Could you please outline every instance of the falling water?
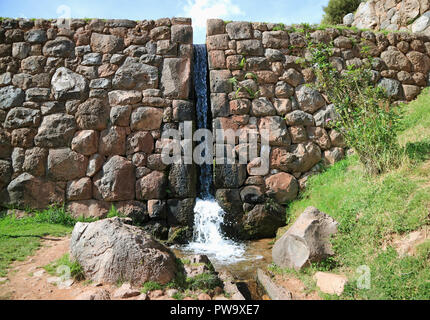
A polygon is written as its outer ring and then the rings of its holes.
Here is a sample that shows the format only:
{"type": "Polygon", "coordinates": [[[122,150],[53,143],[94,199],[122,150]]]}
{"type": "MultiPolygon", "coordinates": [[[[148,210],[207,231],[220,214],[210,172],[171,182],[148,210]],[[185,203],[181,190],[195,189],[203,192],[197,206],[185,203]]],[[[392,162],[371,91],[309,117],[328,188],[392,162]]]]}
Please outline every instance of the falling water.
{"type": "MultiPolygon", "coordinates": [[[[200,168],[200,199],[197,199],[196,205],[194,210],[195,214],[194,229],[194,237],[193,242],[188,245],[186,250],[201,254],[205,254],[219,261],[230,262],[234,262],[243,259],[243,255],[245,251],[244,246],[224,237],[221,230],[221,226],[224,220],[224,212],[211,193],[212,183],[212,168],[210,164],[203,164],[200,168]]],[[[206,45],[194,45],[194,83],[196,95],[197,125],[198,129],[208,129],[208,112],[209,112],[207,91],[208,93],[207,82],[208,70],[206,45]]]]}

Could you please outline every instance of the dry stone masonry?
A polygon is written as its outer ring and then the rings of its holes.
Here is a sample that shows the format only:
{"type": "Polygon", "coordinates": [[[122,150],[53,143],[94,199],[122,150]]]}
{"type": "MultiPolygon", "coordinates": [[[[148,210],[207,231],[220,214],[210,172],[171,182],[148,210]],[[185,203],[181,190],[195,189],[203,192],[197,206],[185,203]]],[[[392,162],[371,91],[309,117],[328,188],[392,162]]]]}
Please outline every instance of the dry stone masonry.
{"type": "Polygon", "coordinates": [[[165,129],[178,128],[180,121],[193,120],[194,108],[191,98],[191,65],[193,54],[191,19],[173,18],[154,21],[104,20],[72,20],[69,29],[58,28],[56,21],[38,20],[34,21],[6,19],[1,22],[0,30],[0,187],[2,204],[43,209],[49,205],[65,203],[74,216],[105,217],[113,204],[123,214],[147,225],[158,237],[166,237],[170,227],[188,226],[192,220],[195,191],[195,166],[169,168],[161,162],[161,134],[165,129]],[[169,188],[174,194],[168,194],[169,188]]]}
{"type": "MultiPolygon", "coordinates": [[[[162,133],[169,129],[184,129],[184,121],[194,121],[196,117],[192,86],[193,32],[190,18],[173,18],[141,21],[117,20],[72,20],[69,29],[58,27],[56,21],[2,19],[0,25],[0,205],[42,209],[52,204],[64,204],[74,216],[105,217],[112,206],[142,224],[158,238],[166,239],[170,236],[189,237],[192,230],[197,184],[196,165],[165,165],[161,160],[161,150],[168,142],[161,139],[162,133]]],[[[214,166],[214,182],[216,197],[227,213],[225,231],[246,239],[273,236],[277,228],[285,224],[285,204],[295,199],[309,177],[320,171],[322,162],[331,164],[345,156],[345,144],[338,132],[328,129],[325,121],[336,116],[334,108],[323,94],[306,85],[315,81],[312,69],[303,69],[298,61],[306,56],[306,38],[300,31],[273,24],[208,20],[207,44],[210,73],[209,84],[213,129],[270,130],[270,169],[255,176],[252,169],[260,166],[262,159],[258,158],[245,165],[234,164],[214,166]]],[[[430,38],[424,34],[395,33],[387,34],[331,28],[311,31],[311,39],[318,42],[333,42],[336,49],[332,62],[340,71],[352,64],[362,64],[360,47],[365,44],[374,58],[373,71],[375,79],[396,102],[413,100],[427,84],[430,67],[430,38]]],[[[237,145],[236,153],[248,147],[237,145]]]]}
{"type": "MultiPolygon", "coordinates": [[[[299,191],[304,188],[308,177],[320,171],[321,163],[332,164],[345,156],[345,144],[340,134],[327,128],[327,120],[336,117],[334,107],[326,99],[323,92],[319,92],[306,85],[315,81],[314,73],[311,68],[303,68],[300,62],[307,54],[305,34],[291,27],[266,23],[232,22],[226,23],[218,18],[207,22],[207,43],[210,72],[211,103],[214,129],[228,129],[248,131],[270,129],[270,168],[264,174],[252,175],[252,168],[259,167],[262,160],[258,158],[246,165],[215,165],[215,184],[217,199],[225,210],[230,213],[227,217],[235,231],[245,238],[271,237],[284,222],[285,209],[276,204],[285,204],[297,197],[299,191]]],[[[344,28],[330,28],[323,30],[313,30],[310,34],[311,41],[328,43],[333,42],[335,49],[331,61],[340,72],[351,65],[360,66],[363,62],[360,48],[365,44],[373,57],[374,81],[384,88],[394,101],[409,101],[415,98],[427,84],[430,67],[430,37],[423,35],[412,35],[408,33],[392,33],[387,35],[368,31],[357,31],[344,28]]],[[[245,146],[235,145],[237,153],[245,146]]]]}

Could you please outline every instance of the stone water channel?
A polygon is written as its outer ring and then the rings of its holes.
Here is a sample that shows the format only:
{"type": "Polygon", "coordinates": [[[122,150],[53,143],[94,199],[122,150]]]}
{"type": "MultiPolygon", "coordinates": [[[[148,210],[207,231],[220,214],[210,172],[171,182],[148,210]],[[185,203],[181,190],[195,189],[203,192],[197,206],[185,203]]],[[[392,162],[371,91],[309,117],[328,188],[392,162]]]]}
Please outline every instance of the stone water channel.
{"type": "MultiPolygon", "coordinates": [[[[191,254],[203,254],[209,257],[217,271],[226,271],[232,275],[237,282],[240,290],[249,293],[252,299],[261,299],[262,291],[259,287],[256,280],[256,269],[266,267],[271,261],[271,239],[266,239],[250,242],[236,242],[226,237],[222,231],[225,213],[216,200],[213,194],[213,184],[212,165],[204,163],[199,168],[199,180],[198,184],[199,195],[194,210],[195,214],[193,238],[192,242],[185,246],[173,246],[174,252],[179,258],[191,254]]],[[[212,129],[210,115],[210,105],[208,97],[208,62],[206,45],[194,45],[194,82],[197,122],[197,129],[212,129]]],[[[209,141],[205,138],[203,143],[209,141]]]]}

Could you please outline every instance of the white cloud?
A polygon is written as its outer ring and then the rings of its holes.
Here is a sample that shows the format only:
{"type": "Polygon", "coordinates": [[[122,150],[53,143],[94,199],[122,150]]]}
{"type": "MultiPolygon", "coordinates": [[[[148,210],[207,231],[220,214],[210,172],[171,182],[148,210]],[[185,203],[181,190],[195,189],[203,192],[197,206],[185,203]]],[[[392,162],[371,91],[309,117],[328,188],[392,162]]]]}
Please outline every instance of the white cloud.
{"type": "Polygon", "coordinates": [[[215,18],[219,18],[223,19],[232,18],[238,16],[244,15],[244,13],[238,5],[232,3],[232,0],[187,0],[187,4],[183,8],[185,16],[192,18],[194,26],[200,28],[206,27],[206,23],[207,19],[215,18]]]}

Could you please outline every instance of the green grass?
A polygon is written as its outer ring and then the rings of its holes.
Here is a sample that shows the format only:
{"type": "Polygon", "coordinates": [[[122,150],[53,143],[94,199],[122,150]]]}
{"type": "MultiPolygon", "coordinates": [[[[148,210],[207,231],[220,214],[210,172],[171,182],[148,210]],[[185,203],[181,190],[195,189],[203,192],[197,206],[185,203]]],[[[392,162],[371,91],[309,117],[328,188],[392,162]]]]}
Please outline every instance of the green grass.
{"type": "MultiPolygon", "coordinates": [[[[310,178],[307,189],[299,199],[291,204],[287,211],[287,220],[290,226],[300,214],[309,206],[313,206],[330,215],[339,222],[339,233],[331,240],[336,255],[326,261],[299,273],[301,278],[311,283],[311,278],[315,271],[328,271],[347,275],[350,281],[341,299],[430,299],[430,263],[429,258],[430,244],[426,243],[421,245],[416,255],[401,258],[390,245],[385,251],[381,246],[386,243],[389,235],[398,234],[403,235],[421,228],[430,223],[430,161],[430,90],[426,89],[417,100],[405,107],[404,129],[399,138],[400,143],[404,146],[410,159],[397,169],[377,177],[368,176],[355,156],[350,157],[334,165],[321,174],[310,178]],[[371,289],[358,289],[356,285],[357,268],[363,265],[369,266],[371,273],[371,289]]],[[[292,273],[291,269],[281,271],[292,273]]],[[[325,295],[326,299],[334,297],[325,295]]]]}
{"type": "Polygon", "coordinates": [[[62,269],[58,269],[59,267],[64,266],[68,267],[70,270],[70,276],[74,279],[78,281],[84,280],[85,278],[84,272],[82,267],[78,262],[74,261],[71,260],[69,254],[65,254],[59,259],[43,267],[50,275],[62,276],[59,273],[63,272],[62,269]]]}
{"type": "MultiPolygon", "coordinates": [[[[55,237],[64,236],[71,233],[74,225],[78,220],[74,219],[61,207],[59,208],[52,207],[46,210],[33,212],[33,216],[18,219],[13,216],[4,214],[0,215],[0,276],[6,276],[11,263],[15,261],[23,261],[29,256],[33,254],[35,250],[39,248],[42,239],[47,236],[53,236],[55,237]]],[[[79,221],[84,221],[84,219],[79,219],[79,221]]]]}

